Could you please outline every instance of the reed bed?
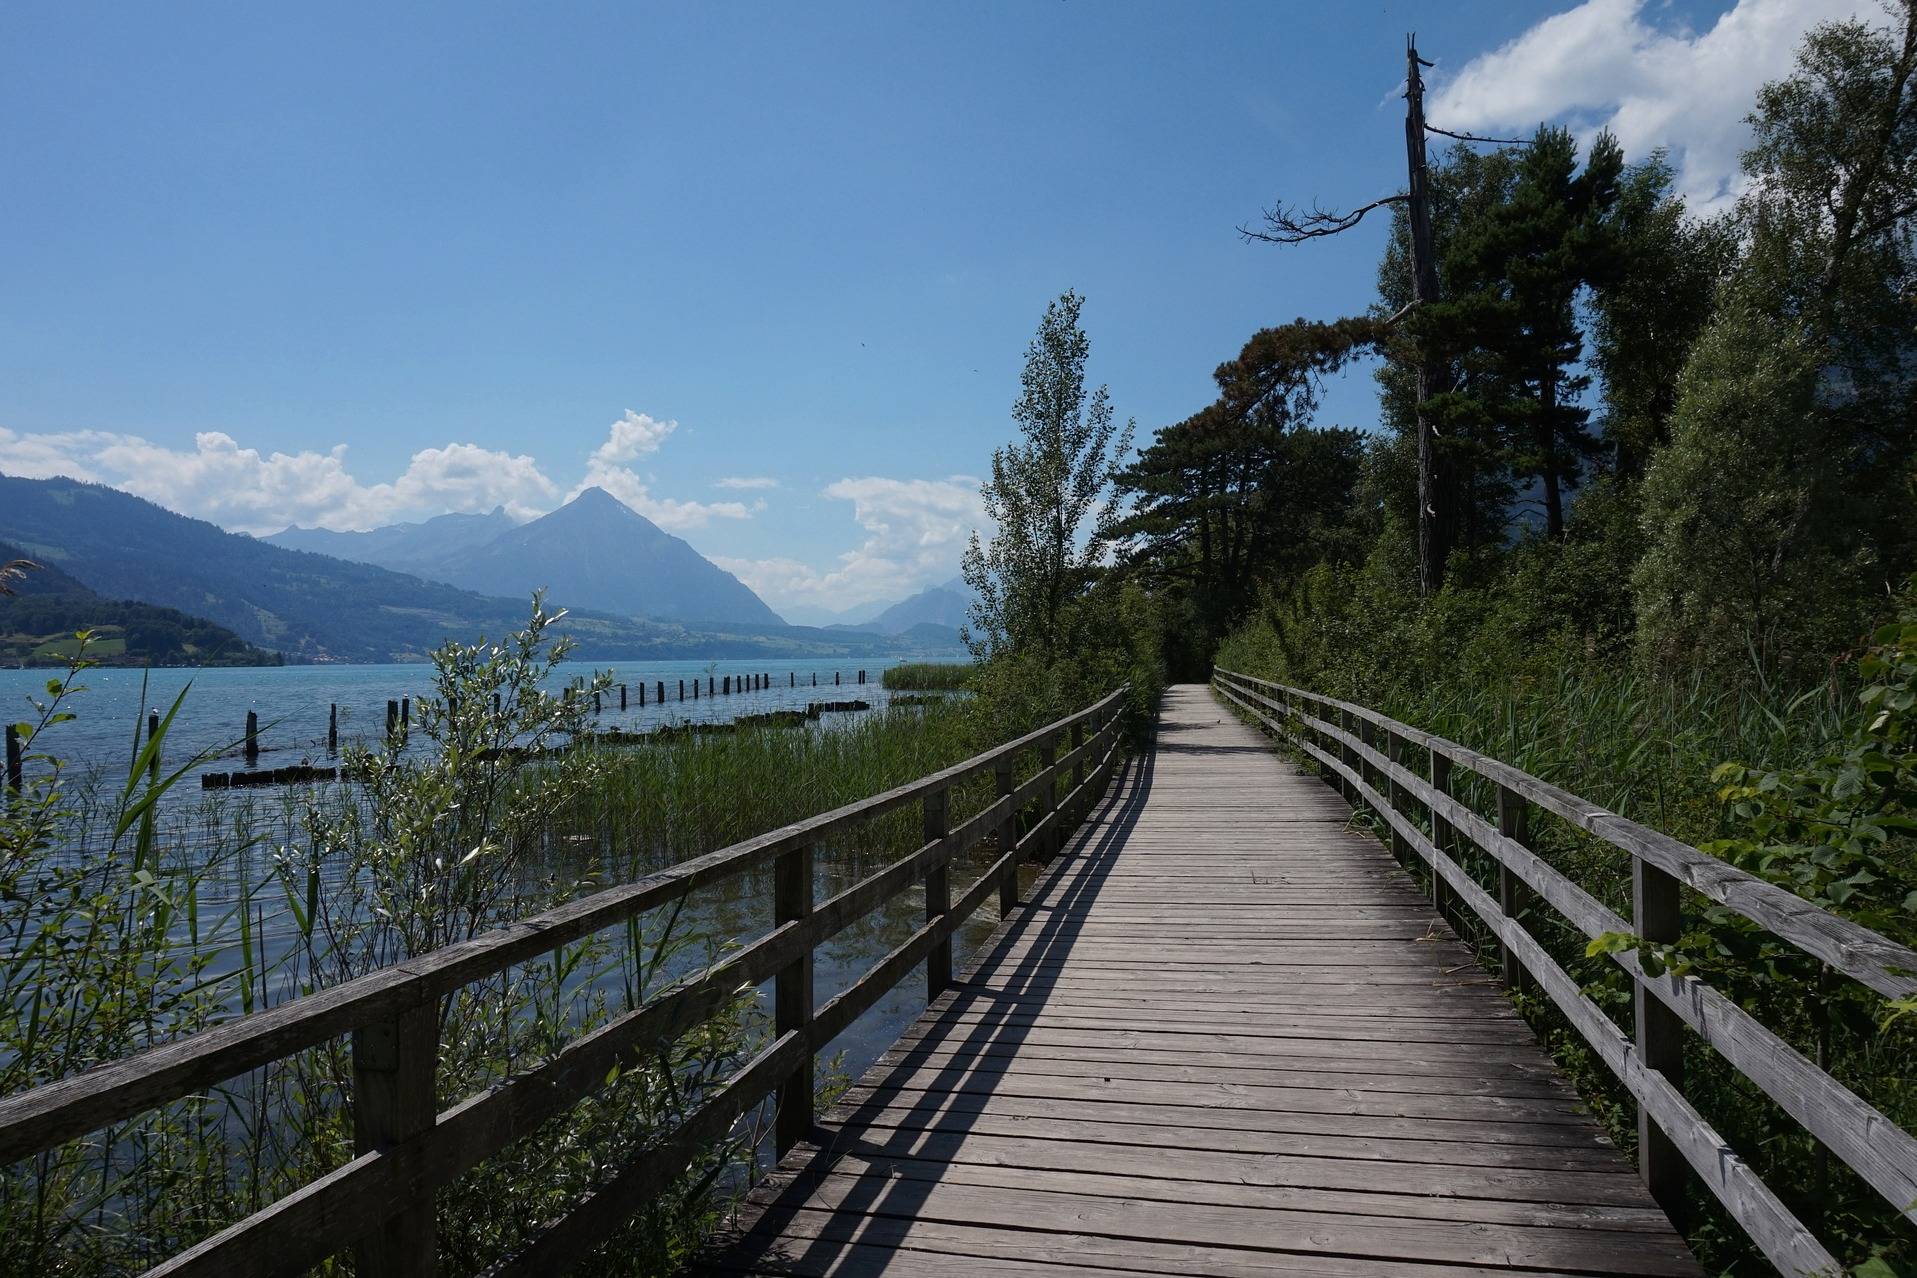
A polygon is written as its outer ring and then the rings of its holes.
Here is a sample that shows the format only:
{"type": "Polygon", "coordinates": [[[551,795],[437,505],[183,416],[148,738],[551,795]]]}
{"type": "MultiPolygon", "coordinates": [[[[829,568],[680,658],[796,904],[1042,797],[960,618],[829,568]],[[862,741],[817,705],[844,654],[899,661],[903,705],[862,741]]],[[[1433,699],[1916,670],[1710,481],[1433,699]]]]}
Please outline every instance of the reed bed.
{"type": "Polygon", "coordinates": [[[977,669],[972,663],[944,663],[919,662],[901,664],[882,671],[881,681],[884,688],[905,691],[934,691],[963,689],[969,687],[977,669]]]}

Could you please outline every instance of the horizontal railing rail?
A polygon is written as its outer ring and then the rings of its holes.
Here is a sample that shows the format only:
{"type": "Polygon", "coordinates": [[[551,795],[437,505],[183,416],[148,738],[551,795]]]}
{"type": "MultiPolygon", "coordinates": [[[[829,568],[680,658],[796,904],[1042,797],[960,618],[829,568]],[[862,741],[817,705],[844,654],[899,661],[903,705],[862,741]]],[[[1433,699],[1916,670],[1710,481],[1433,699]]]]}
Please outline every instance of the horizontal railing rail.
{"type": "Polygon", "coordinates": [[[1118,765],[1125,687],[1085,709],[940,772],[336,986],[0,1101],[0,1167],[12,1164],[350,1033],[355,1158],[149,1271],[153,1275],[298,1273],[350,1248],[362,1277],[429,1274],[435,1270],[433,1192],[606,1085],[616,1067],[642,1058],[718,1012],[743,987],[775,981],[772,1040],[668,1133],[638,1153],[620,1172],[491,1273],[544,1274],[578,1261],[760,1102],[774,1096],[774,1142],[781,1154],[804,1137],[813,1123],[813,1057],[911,971],[923,965],[932,998],[952,983],[951,935],[996,893],[1001,915],[1015,908],[1020,863],[1061,845],[1118,765]],[[769,864],[773,867],[772,930],[569,1043],[549,1060],[439,1112],[435,1097],[440,1001],[463,987],[686,896],[702,886],[769,864]],[[926,922],[834,998],[814,1009],[811,952],[860,918],[923,881],[926,922]],[[845,829],[915,803],[922,804],[924,841],[918,849],[823,901],[812,901],[814,849],[845,829]],[[951,791],[989,771],[996,781],[994,802],[954,827],[949,820],[951,791]],[[955,902],[950,895],[949,868],[992,835],[998,855],[955,902]],[[1033,750],[1040,756],[1036,775],[1017,783],[1018,759],[1033,750]]]}
{"type": "Polygon", "coordinates": [[[1501,971],[1508,983],[1528,982],[1543,992],[1638,1103],[1639,1170],[1654,1196],[1676,1219],[1682,1212],[1687,1167],[1781,1272],[1837,1275],[1838,1262],[1683,1095],[1682,1034],[1690,1029],[1909,1220],[1917,1221],[1917,1139],[1792,1047],[1723,993],[1692,974],[1649,973],[1634,950],[1612,953],[1634,990],[1634,1035],[1626,1036],[1533,937],[1524,920],[1531,902],[1548,903],[1587,939],[1623,932],[1660,945],[1681,939],[1680,889],[1687,886],[1888,998],[1917,994],[1917,952],[1746,872],[1504,763],[1354,703],[1220,669],[1213,684],[1226,699],[1319,764],[1354,806],[1365,805],[1388,828],[1394,851],[1426,862],[1437,908],[1461,900],[1497,939],[1501,971]],[[1625,920],[1525,846],[1532,804],[1631,856],[1634,918],[1625,920]],[[1459,767],[1490,781],[1497,799],[1496,825],[1454,796],[1459,767]],[[1497,866],[1496,898],[1454,857],[1462,839],[1497,866]],[[1423,753],[1423,772],[1410,767],[1413,751],[1423,753]]]}

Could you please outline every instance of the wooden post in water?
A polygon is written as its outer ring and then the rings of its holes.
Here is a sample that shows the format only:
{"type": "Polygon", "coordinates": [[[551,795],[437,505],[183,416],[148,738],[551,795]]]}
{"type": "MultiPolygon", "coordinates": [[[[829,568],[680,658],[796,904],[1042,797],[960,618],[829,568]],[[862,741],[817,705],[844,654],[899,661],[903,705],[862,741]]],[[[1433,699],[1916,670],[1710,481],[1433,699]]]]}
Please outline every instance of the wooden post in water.
{"type": "MultiPolygon", "coordinates": [[[[1528,805],[1521,796],[1501,784],[1497,788],[1497,823],[1499,833],[1522,844],[1528,839],[1528,805]]],[[[1523,926],[1522,919],[1528,904],[1528,894],[1522,881],[1503,859],[1499,858],[1499,909],[1506,917],[1523,926]]],[[[1500,970],[1506,984],[1514,989],[1521,988],[1527,979],[1521,963],[1514,957],[1508,944],[1501,941],[1499,946],[1500,970]]]]}
{"type": "Polygon", "coordinates": [[[402,737],[407,737],[410,733],[410,696],[402,697],[401,704],[400,724],[402,737]]]}
{"type": "Polygon", "coordinates": [[[840,686],[841,677],[839,672],[835,671],[834,674],[834,686],[836,687],[840,686]]]}
{"type": "Polygon", "coordinates": [[[682,678],[678,680],[678,700],[682,702],[686,699],[685,690],[685,680],[682,678]]]}
{"type": "MultiPolygon", "coordinates": [[[[656,700],[659,705],[663,706],[666,702],[665,691],[665,686],[662,679],[656,682],[656,700]]],[[[683,681],[681,681],[680,692],[683,700],[683,681]]]]}
{"type": "Polygon", "coordinates": [[[789,672],[789,688],[796,687],[796,672],[789,672]]]}
{"type": "Polygon", "coordinates": [[[23,783],[23,768],[22,747],[17,727],[9,723],[5,728],[6,779],[7,788],[16,795],[21,791],[23,783]]]}
{"type": "Polygon", "coordinates": [[[494,692],[492,699],[492,708],[494,717],[498,719],[502,710],[502,695],[498,692],[494,692]]]}
{"type": "MultiPolygon", "coordinates": [[[[1681,1231],[1684,1225],[1688,1173],[1684,1157],[1642,1103],[1637,1108],[1639,1174],[1655,1200],[1681,1231]]],[[[1684,1089],[1683,1035],[1686,1029],[1679,1016],[1646,990],[1644,981],[1657,978],[1641,977],[1634,982],[1635,1046],[1644,1065],[1663,1074],[1680,1095],[1684,1089]]],[[[1649,942],[1670,943],[1681,939],[1682,925],[1679,881],[1667,872],[1633,854],[1633,927],[1638,936],[1649,942]]]]}
{"type": "Polygon", "coordinates": [[[338,708],[337,703],[331,703],[329,710],[328,749],[329,753],[336,754],[338,749],[338,708]]]}
{"type": "Polygon", "coordinates": [[[390,698],[387,703],[386,734],[389,742],[397,736],[399,723],[399,701],[390,698]]]}
{"type": "MultiPolygon", "coordinates": [[[[160,736],[160,716],[158,710],[149,710],[147,736],[150,745],[160,736]]],[[[149,784],[158,782],[160,774],[160,754],[156,748],[149,762],[149,784]]]]}
{"type": "MultiPolygon", "coordinates": [[[[386,1020],[354,1030],[352,1037],[354,1144],[358,1156],[389,1148],[431,1131],[436,1117],[435,1074],[438,1049],[438,1000],[430,999],[386,1020]]],[[[356,1272],[366,1278],[398,1278],[436,1273],[435,1218],[432,1192],[424,1190],[411,1200],[412,1205],[361,1238],[355,1246],[356,1272]]]]}
{"type": "Polygon", "coordinates": [[[257,762],[259,752],[257,711],[249,710],[246,717],[245,742],[245,754],[249,767],[257,762]]]}
{"type": "Polygon", "coordinates": [[[816,671],[811,674],[811,687],[817,687],[818,681],[818,675],[816,671]]]}
{"type": "MultiPolygon", "coordinates": [[[[620,709],[622,712],[628,710],[628,689],[626,684],[622,683],[620,686],[620,709]]],[[[641,694],[641,700],[643,705],[644,688],[642,683],[640,690],[641,694]]]]}
{"type": "Polygon", "coordinates": [[[596,714],[602,713],[603,708],[602,701],[602,695],[600,691],[595,690],[593,693],[593,712],[596,714]]]}
{"type": "MultiPolygon", "coordinates": [[[[1013,860],[1005,870],[999,884],[999,914],[1001,918],[1008,916],[1017,905],[1019,861],[1013,860]]],[[[1002,856],[1010,853],[1017,843],[1018,812],[1009,805],[997,831],[998,852],[1002,856]]],[[[1011,796],[1015,790],[1012,758],[1003,755],[994,765],[995,794],[1000,800],[1011,796]]]]}
{"type": "MultiPolygon", "coordinates": [[[[928,924],[935,923],[949,913],[951,906],[948,861],[936,860],[927,867],[925,878],[925,916],[928,924]]],[[[949,935],[930,948],[926,960],[928,1001],[935,999],[952,984],[952,948],[949,935]]],[[[940,789],[926,793],[923,803],[923,841],[928,844],[945,839],[949,832],[948,807],[948,790],[940,789]]]]}
{"type": "Polygon", "coordinates": [[[696,701],[700,695],[700,681],[696,676],[692,682],[692,698],[696,701]]]}
{"type": "MultiPolygon", "coordinates": [[[[814,1053],[808,1049],[801,1064],[777,1089],[775,1105],[775,1146],[780,1156],[808,1137],[813,1123],[814,1077],[814,1053]]],[[[774,865],[774,927],[806,918],[813,912],[814,847],[809,844],[779,854],[774,865]]],[[[775,974],[775,1036],[794,1031],[808,1032],[814,1011],[813,953],[809,945],[798,957],[775,974]]]]}
{"type": "Polygon", "coordinates": [[[708,697],[714,695],[714,681],[713,677],[709,675],[707,679],[707,687],[706,691],[708,697]]]}
{"type": "Polygon", "coordinates": [[[723,684],[723,694],[730,695],[732,691],[732,679],[729,675],[724,677],[723,684]]]}

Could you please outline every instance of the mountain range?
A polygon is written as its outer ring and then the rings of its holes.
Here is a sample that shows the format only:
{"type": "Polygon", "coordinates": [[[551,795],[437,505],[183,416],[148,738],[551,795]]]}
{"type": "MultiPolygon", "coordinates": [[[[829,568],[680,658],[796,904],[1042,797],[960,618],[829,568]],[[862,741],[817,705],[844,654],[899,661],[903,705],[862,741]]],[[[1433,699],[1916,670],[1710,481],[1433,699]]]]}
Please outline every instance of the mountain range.
{"type": "MultiPolygon", "coordinates": [[[[0,476],[0,539],[86,582],[103,595],[167,607],[223,625],[250,643],[304,660],[386,661],[420,659],[445,639],[502,635],[524,624],[533,585],[552,586],[551,602],[569,609],[563,629],[578,640],[581,659],[776,656],[873,656],[890,650],[951,648],[957,635],[936,626],[890,635],[786,626],[742,584],[604,493],[585,495],[552,514],[446,556],[444,572],[478,583],[487,564],[500,575],[483,578],[487,592],[225,531],[112,488],[63,478],[36,480],[0,476]],[[627,589],[619,603],[651,602],[656,615],[643,619],[591,603],[578,592],[602,587],[627,589]],[[659,590],[646,587],[634,564],[665,563],[659,590]]],[[[427,521],[409,533],[366,534],[378,554],[416,555],[413,546],[483,534],[483,525],[427,521]]]]}
{"type": "Polygon", "coordinates": [[[782,619],[738,579],[708,561],[684,540],[669,534],[598,487],[590,487],[557,510],[518,526],[499,508],[489,514],[447,515],[417,524],[401,524],[355,534],[293,527],[262,539],[272,544],[376,564],[489,595],[526,595],[539,587],[567,605],[644,619],[699,624],[784,625],[782,619]]]}

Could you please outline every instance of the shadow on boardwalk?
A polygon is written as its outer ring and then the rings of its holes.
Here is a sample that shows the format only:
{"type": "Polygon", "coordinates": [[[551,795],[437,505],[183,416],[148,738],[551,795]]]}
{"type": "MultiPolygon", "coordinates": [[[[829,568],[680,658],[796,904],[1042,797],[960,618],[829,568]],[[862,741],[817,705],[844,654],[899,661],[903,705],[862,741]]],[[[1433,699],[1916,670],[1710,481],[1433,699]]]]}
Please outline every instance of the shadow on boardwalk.
{"type": "Polygon", "coordinates": [[[708,1272],[858,1275],[1166,1273],[1434,1278],[1495,1273],[1694,1275],[1698,1268],[1624,1160],[1610,1147],[1504,999],[1376,841],[1348,830],[1349,811],[1331,790],[1279,760],[1199,686],[1168,693],[1154,749],[1120,774],[1093,817],[955,988],[939,998],[750,1199],[737,1231],[704,1259],[708,1272]]]}

